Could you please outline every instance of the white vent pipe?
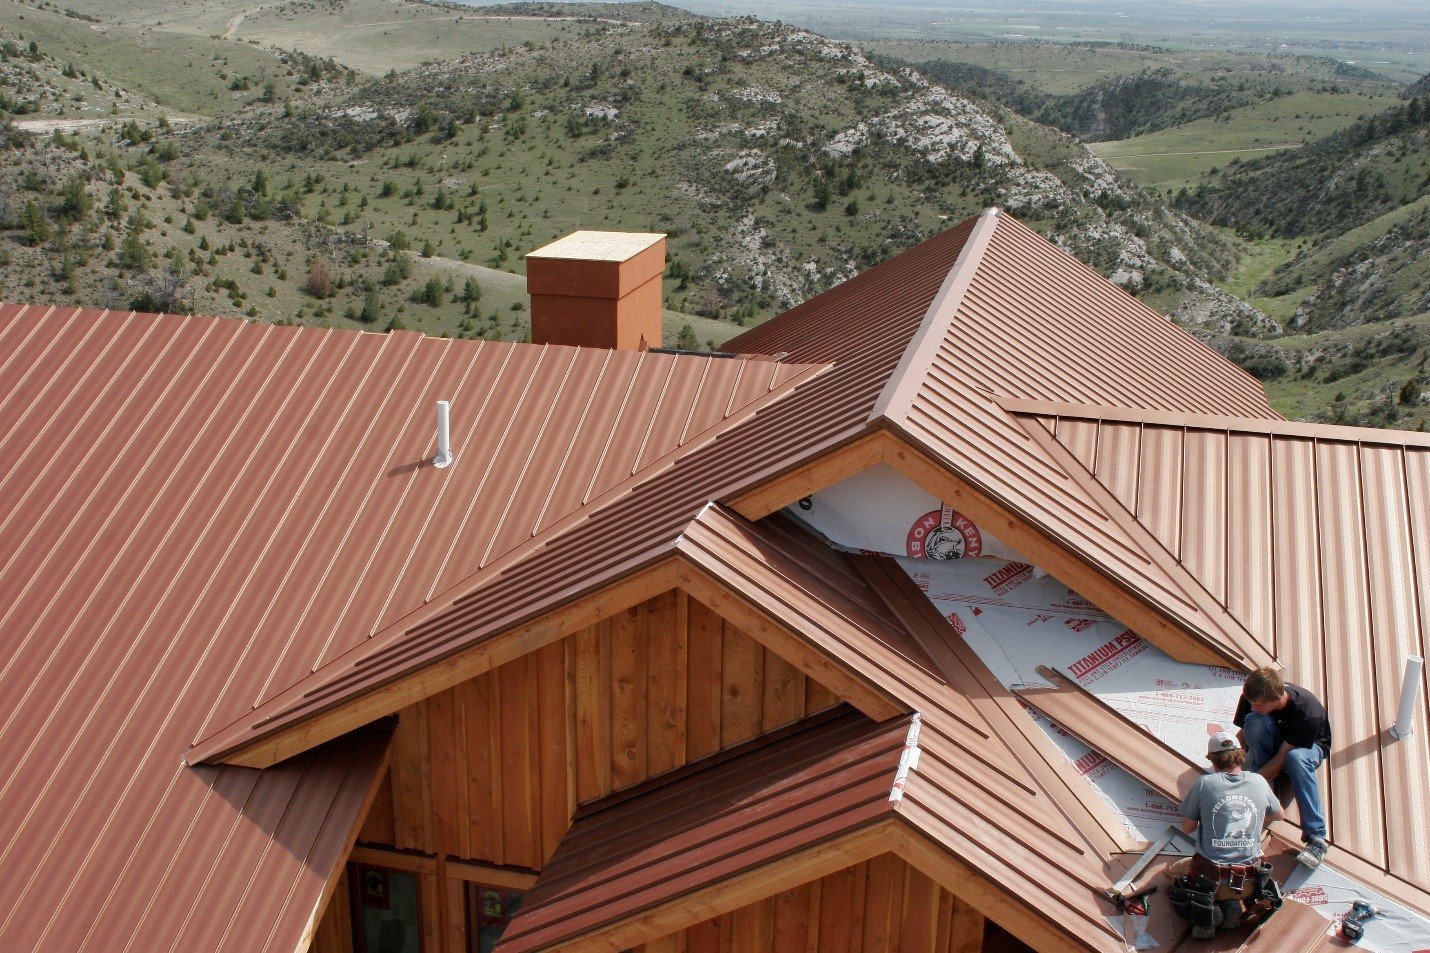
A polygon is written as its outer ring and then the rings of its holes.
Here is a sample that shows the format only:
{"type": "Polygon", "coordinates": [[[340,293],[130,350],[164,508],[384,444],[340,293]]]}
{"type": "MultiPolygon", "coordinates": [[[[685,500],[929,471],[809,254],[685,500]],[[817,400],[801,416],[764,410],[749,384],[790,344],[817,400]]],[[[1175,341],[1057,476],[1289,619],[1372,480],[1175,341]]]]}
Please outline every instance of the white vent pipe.
{"type": "Polygon", "coordinates": [[[437,401],[436,407],[437,421],[437,451],[433,461],[433,466],[440,469],[448,467],[452,463],[454,458],[451,450],[449,414],[450,406],[448,400],[437,401]]]}
{"type": "Polygon", "coordinates": [[[1397,720],[1389,731],[1394,739],[1405,739],[1413,734],[1415,710],[1417,706],[1423,663],[1423,657],[1411,655],[1407,658],[1403,681],[1397,720]]]}

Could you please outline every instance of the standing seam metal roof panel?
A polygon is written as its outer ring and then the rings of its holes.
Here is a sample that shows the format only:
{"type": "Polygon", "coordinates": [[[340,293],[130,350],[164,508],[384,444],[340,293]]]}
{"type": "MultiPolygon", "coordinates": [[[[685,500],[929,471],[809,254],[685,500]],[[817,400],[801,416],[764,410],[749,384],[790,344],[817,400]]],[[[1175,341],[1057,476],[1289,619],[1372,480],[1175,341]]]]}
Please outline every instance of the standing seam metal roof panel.
{"type": "Polygon", "coordinates": [[[1100,482],[1133,468],[1145,485],[1182,484],[1183,527],[1188,506],[1201,511],[1196,521],[1224,529],[1198,541],[1182,540],[1179,559],[1214,592],[1224,578],[1224,604],[1278,657],[1293,679],[1326,700],[1336,741],[1323,782],[1333,847],[1399,880],[1430,907],[1430,832],[1420,820],[1430,812],[1430,740],[1423,731],[1430,709],[1424,688],[1415,711],[1415,735],[1396,742],[1387,733],[1396,716],[1405,657],[1430,648],[1430,436],[1401,432],[1140,411],[1116,411],[1076,405],[1038,405],[1019,411],[1025,425],[1064,440],[1065,431],[1133,425],[1139,428],[1143,447],[1150,441],[1177,449],[1138,456],[1138,443],[1125,443],[1121,454],[1100,457],[1080,478],[1100,482]],[[1210,491],[1198,458],[1210,453],[1223,462],[1225,487],[1210,491]],[[1265,592],[1247,593],[1236,582],[1251,552],[1252,573],[1265,592]]]}
{"type": "Polygon", "coordinates": [[[529,494],[546,502],[563,474],[591,490],[596,455],[583,473],[547,466],[553,450],[594,440],[624,450],[608,455],[616,480],[659,451],[701,439],[701,430],[748,394],[809,370],[764,362],[741,389],[739,369],[717,358],[644,356],[521,346],[257,325],[232,320],[0,307],[0,526],[0,617],[11,635],[0,648],[0,855],[20,875],[0,924],[0,946],[9,949],[291,949],[306,928],[379,767],[368,753],[386,746],[344,739],[267,771],[183,765],[184,750],[212,724],[227,724],[325,659],[361,644],[384,610],[406,615],[441,577],[438,563],[400,588],[417,541],[445,555],[458,537],[438,503],[444,477],[479,477],[502,432],[526,451],[492,469],[500,510],[470,526],[471,553],[457,548],[448,569],[535,533],[540,513],[515,505],[529,494]],[[419,465],[432,449],[432,402],[495,378],[501,367],[512,390],[529,394],[515,421],[463,432],[465,403],[454,406],[458,462],[447,474],[419,465]],[[629,380],[648,412],[613,427],[597,407],[571,432],[542,366],[571,366],[560,404],[589,405],[580,387],[608,362],[631,366],[629,380]],[[510,467],[524,459],[533,465],[515,480],[510,467]],[[249,935],[249,917],[264,919],[259,937],[249,935]],[[646,400],[671,382],[671,395],[646,400]]]}

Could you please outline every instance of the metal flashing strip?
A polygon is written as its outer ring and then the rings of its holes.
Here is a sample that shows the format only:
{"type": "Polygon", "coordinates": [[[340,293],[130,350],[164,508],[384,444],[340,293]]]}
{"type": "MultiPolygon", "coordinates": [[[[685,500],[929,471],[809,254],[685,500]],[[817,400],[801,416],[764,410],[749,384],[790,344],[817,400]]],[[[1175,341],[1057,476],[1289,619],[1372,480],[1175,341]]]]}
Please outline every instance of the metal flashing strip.
{"type": "Polygon", "coordinates": [[[1004,410],[1019,417],[1044,417],[1101,422],[1116,422],[1193,430],[1227,431],[1246,434],[1292,437],[1329,441],[1430,449],[1430,434],[1412,431],[1338,425],[1300,421],[1246,418],[1222,415],[1101,406],[1005,397],[994,398],[1004,410]]]}
{"type": "Polygon", "coordinates": [[[890,804],[898,804],[902,799],[909,774],[917,769],[920,758],[919,738],[921,721],[921,714],[916,712],[912,714],[904,749],[899,760],[889,798],[890,804]]]}

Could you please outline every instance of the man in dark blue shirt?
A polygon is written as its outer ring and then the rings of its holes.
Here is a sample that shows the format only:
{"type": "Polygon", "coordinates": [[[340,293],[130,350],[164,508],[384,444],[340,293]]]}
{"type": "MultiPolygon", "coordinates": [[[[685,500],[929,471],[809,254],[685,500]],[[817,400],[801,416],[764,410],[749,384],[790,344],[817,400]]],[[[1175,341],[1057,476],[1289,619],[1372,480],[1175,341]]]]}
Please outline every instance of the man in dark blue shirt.
{"type": "Polygon", "coordinates": [[[1331,732],[1326,709],[1308,689],[1285,681],[1278,670],[1269,667],[1256,670],[1246,680],[1234,721],[1241,730],[1237,737],[1247,751],[1246,769],[1258,772],[1270,782],[1283,772],[1288,776],[1298,804],[1306,847],[1296,859],[1311,869],[1319,866],[1328,849],[1327,828],[1322,806],[1317,770],[1330,752],[1331,732]]]}

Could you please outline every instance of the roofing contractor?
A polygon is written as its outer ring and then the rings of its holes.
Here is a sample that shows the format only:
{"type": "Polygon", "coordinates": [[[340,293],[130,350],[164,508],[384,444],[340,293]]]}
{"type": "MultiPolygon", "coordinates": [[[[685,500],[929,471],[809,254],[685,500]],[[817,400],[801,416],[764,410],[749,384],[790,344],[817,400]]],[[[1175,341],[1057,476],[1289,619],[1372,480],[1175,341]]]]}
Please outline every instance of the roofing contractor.
{"type": "Polygon", "coordinates": [[[1196,854],[1168,866],[1165,876],[1174,883],[1169,896],[1176,912],[1193,923],[1192,938],[1207,939],[1215,936],[1217,928],[1233,929],[1242,925],[1245,901],[1248,905],[1264,896],[1271,871],[1262,865],[1261,839],[1266,826],[1283,812],[1266,778],[1243,769],[1246,754],[1235,736],[1223,730],[1209,739],[1207,755],[1215,771],[1198,778],[1180,805],[1182,832],[1197,835],[1196,854]]]}
{"type": "Polygon", "coordinates": [[[1328,849],[1327,829],[1316,770],[1330,753],[1331,731],[1326,709],[1318,699],[1305,688],[1285,681],[1277,669],[1266,667],[1255,670],[1247,677],[1234,719],[1239,728],[1238,739],[1247,752],[1246,768],[1272,781],[1284,771],[1289,778],[1300,812],[1305,849],[1296,857],[1302,865],[1311,868],[1319,867],[1328,849]]]}

